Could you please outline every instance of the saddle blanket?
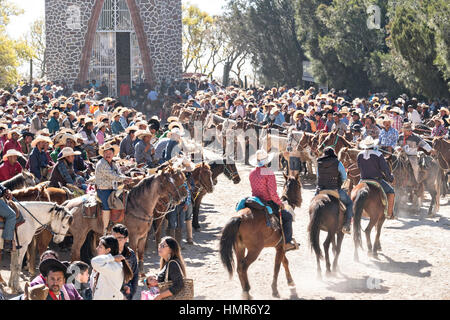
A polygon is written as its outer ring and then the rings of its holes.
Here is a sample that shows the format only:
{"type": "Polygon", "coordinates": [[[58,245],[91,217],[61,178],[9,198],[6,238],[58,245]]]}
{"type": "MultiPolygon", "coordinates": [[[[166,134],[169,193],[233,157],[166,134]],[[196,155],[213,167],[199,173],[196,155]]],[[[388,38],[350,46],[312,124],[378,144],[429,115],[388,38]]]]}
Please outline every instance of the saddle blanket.
{"type": "Polygon", "coordinates": [[[261,206],[261,207],[265,207],[267,211],[269,214],[273,214],[272,208],[269,206],[265,204],[257,197],[246,197],[239,201],[236,207],[236,212],[237,212],[247,207],[246,204],[252,202],[257,204],[261,206]]]}

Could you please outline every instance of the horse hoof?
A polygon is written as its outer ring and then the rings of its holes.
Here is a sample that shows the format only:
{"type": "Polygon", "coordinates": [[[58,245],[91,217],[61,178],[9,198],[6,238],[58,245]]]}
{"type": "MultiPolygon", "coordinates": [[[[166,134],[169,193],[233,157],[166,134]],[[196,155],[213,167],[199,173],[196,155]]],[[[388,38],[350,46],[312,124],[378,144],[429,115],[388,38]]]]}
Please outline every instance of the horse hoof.
{"type": "Polygon", "coordinates": [[[278,291],[273,291],[272,296],[275,298],[280,298],[280,296],[278,291]]]}
{"type": "Polygon", "coordinates": [[[296,286],[294,281],[290,281],[292,282],[288,282],[288,286],[291,287],[295,287],[296,286]]]}
{"type": "Polygon", "coordinates": [[[245,300],[252,300],[252,296],[248,293],[250,292],[243,292],[242,294],[242,298],[245,300]]]}

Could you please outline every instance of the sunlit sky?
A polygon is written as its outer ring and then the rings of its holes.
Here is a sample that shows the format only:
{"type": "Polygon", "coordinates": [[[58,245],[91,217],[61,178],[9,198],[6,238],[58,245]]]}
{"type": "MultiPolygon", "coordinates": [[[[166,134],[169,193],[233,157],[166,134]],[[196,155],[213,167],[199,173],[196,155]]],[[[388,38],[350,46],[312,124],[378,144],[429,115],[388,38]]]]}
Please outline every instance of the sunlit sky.
{"type": "MultiPolygon", "coordinates": [[[[7,29],[10,36],[17,39],[25,35],[28,31],[31,23],[35,20],[41,17],[44,17],[45,11],[45,0],[10,0],[11,3],[13,3],[24,10],[24,14],[17,17],[13,17],[10,24],[7,29]]],[[[183,0],[183,4],[187,4],[190,3],[198,6],[198,7],[212,15],[218,14],[222,12],[222,7],[226,2],[223,0],[183,0]]]]}

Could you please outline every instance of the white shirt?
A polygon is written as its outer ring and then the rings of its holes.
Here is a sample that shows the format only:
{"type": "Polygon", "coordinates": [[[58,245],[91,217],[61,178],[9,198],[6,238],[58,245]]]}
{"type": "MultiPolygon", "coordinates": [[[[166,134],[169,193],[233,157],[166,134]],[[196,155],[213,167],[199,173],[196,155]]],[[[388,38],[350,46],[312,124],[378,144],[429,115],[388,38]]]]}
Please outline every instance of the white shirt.
{"type": "Polygon", "coordinates": [[[91,264],[94,270],[91,275],[90,282],[91,288],[93,292],[93,300],[124,300],[124,297],[120,290],[124,281],[124,275],[121,263],[115,262],[114,257],[110,254],[106,255],[100,255],[95,257],[91,260],[91,264]],[[96,273],[100,273],[96,287],[94,288],[96,273]]]}
{"type": "Polygon", "coordinates": [[[422,123],[422,121],[420,115],[417,110],[414,110],[410,113],[408,113],[408,120],[411,122],[415,124],[420,123],[418,124],[422,123]]]}

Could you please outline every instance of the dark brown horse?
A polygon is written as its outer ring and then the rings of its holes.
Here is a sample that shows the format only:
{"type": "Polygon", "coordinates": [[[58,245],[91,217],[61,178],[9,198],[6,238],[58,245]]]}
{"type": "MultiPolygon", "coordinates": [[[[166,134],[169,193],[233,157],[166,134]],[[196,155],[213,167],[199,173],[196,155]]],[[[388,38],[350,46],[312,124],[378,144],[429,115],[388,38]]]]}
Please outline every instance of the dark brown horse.
{"type": "Polygon", "coordinates": [[[384,213],[385,207],[383,204],[383,191],[379,188],[371,184],[364,183],[360,183],[351,191],[351,196],[354,206],[354,215],[353,224],[354,228],[353,235],[355,247],[354,256],[354,260],[358,262],[358,247],[362,248],[361,233],[361,216],[370,217],[369,223],[365,230],[368,250],[368,255],[377,258],[377,251],[381,249],[380,238],[382,226],[386,218],[384,213]],[[376,226],[377,232],[373,247],[372,248],[371,235],[371,231],[374,226],[376,226]]]}
{"type": "Polygon", "coordinates": [[[33,174],[26,170],[23,170],[23,171],[12,178],[8,180],[1,182],[1,185],[11,191],[34,186],[36,185],[36,179],[33,174]]]}
{"type": "Polygon", "coordinates": [[[346,140],[343,136],[339,135],[337,130],[334,130],[326,136],[323,139],[318,149],[320,151],[327,147],[332,147],[337,155],[341,149],[341,148],[346,147],[351,148],[355,147],[353,144],[346,140]]]}
{"type": "MultiPolygon", "coordinates": [[[[250,287],[247,274],[249,266],[256,260],[263,249],[267,247],[276,247],[276,254],[273,280],[272,285],[272,293],[274,297],[279,297],[277,286],[277,280],[281,264],[284,266],[288,283],[291,287],[295,285],[289,270],[288,260],[285,255],[284,246],[281,228],[273,214],[270,218],[273,227],[268,227],[266,223],[266,215],[264,211],[246,208],[239,211],[226,225],[223,230],[220,242],[220,253],[222,262],[232,277],[234,267],[233,250],[235,252],[237,264],[237,270],[243,291],[243,297],[246,299],[251,299],[250,292],[250,287]]],[[[299,177],[289,177],[284,186],[282,201],[287,201],[294,209],[301,206],[301,183],[299,177]]]]}
{"type": "Polygon", "coordinates": [[[336,273],[338,270],[338,260],[344,235],[342,231],[344,216],[342,212],[340,214],[340,205],[338,199],[332,195],[324,194],[319,194],[314,197],[309,207],[310,222],[308,228],[310,246],[316,255],[317,267],[317,276],[320,280],[322,278],[320,260],[323,258],[320,246],[320,231],[328,232],[327,237],[323,245],[325,253],[326,265],[326,275],[329,276],[336,273]],[[333,246],[333,251],[335,255],[333,263],[333,271],[330,270],[329,247],[331,243],[333,246]]]}
{"type": "MultiPolygon", "coordinates": [[[[212,173],[212,177],[214,185],[218,184],[217,183],[217,179],[220,174],[225,174],[225,176],[235,184],[239,184],[241,180],[235,164],[231,159],[222,159],[209,162],[209,166],[212,173]]],[[[194,230],[198,231],[200,230],[199,217],[201,203],[203,198],[208,192],[203,188],[194,190],[193,195],[193,203],[194,201],[193,210],[193,226],[194,230]]]]}
{"type": "Polygon", "coordinates": [[[361,150],[347,147],[342,147],[338,154],[338,158],[346,169],[347,171],[347,177],[349,181],[349,185],[345,188],[350,192],[351,192],[354,186],[357,185],[360,179],[360,172],[357,161],[357,157],[361,150]]]}

